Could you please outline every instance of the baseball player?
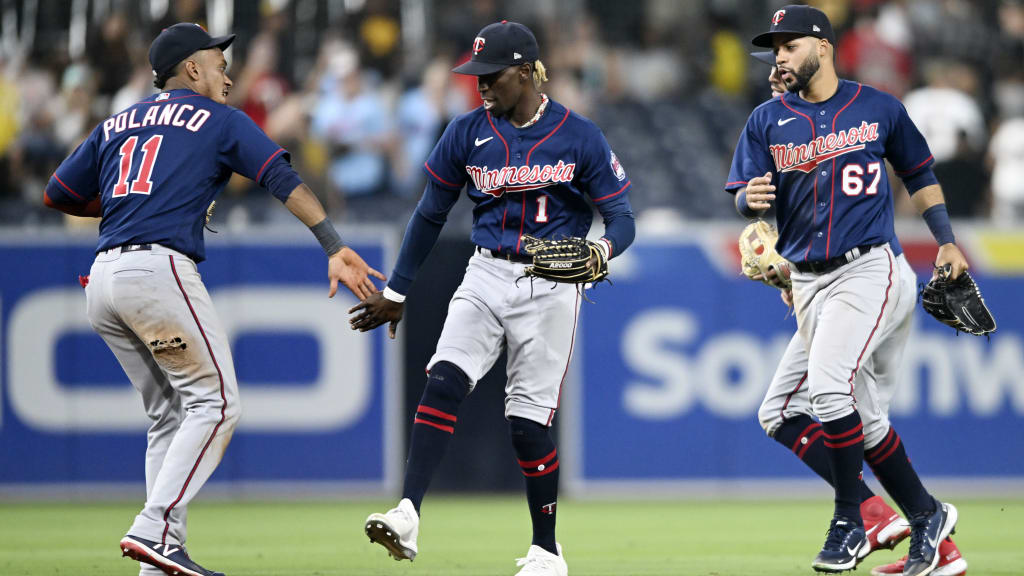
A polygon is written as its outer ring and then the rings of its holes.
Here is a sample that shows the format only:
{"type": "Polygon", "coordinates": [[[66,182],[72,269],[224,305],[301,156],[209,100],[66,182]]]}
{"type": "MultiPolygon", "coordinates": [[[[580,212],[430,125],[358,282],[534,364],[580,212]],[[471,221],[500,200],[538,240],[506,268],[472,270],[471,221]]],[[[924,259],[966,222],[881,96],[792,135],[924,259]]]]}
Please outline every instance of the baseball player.
{"type": "MultiPolygon", "coordinates": [[[[758,413],[759,422],[769,436],[790,450],[808,466],[827,482],[832,483],[831,470],[823,442],[822,426],[813,419],[808,389],[806,383],[808,354],[798,331],[793,336],[782,357],[758,413]]],[[[867,542],[859,553],[860,560],[879,548],[893,548],[910,534],[910,525],[880,497],[874,494],[861,478],[859,482],[860,506],[867,542]]],[[[899,248],[898,240],[895,234],[891,240],[903,281],[899,288],[900,307],[895,316],[899,318],[893,340],[902,349],[910,332],[916,292],[915,275],[899,248]]],[[[887,418],[889,403],[895,390],[897,371],[891,369],[879,371],[868,361],[858,372],[856,380],[872,378],[878,394],[878,407],[862,402],[857,407],[863,421],[887,418]]],[[[939,560],[933,576],[960,576],[966,572],[967,565],[951,538],[947,537],[939,547],[939,560]]],[[[771,72],[768,79],[773,99],[781,96],[787,91],[779,76],[773,51],[751,53],[757,60],[770,64],[771,72]]],[[[905,559],[873,569],[872,574],[902,574],[905,559]]],[[[781,285],[783,303],[792,306],[792,291],[781,285]]],[[[865,428],[879,428],[880,424],[865,424],[865,428]]],[[[777,278],[768,278],[769,282],[778,282],[777,278]]]]}
{"type": "Polygon", "coordinates": [[[559,456],[548,429],[554,418],[573,346],[581,293],[575,285],[520,281],[530,260],[524,253],[524,234],[542,238],[585,237],[592,223],[592,203],[604,218],[605,234],[598,243],[608,258],[623,252],[634,239],[635,225],[628,199],[631,182],[597,126],[538,91],[547,77],[533,32],[521,24],[504,21],[486,26],[474,40],[471,60],[453,70],[457,73],[476,76],[483,105],[451,122],[425,164],[428,183],[407,230],[389,286],[353,308],[352,328],[367,331],[387,322],[392,339],[402,315],[404,297],[464,186],[475,204],[472,240],[478,246],[467,267],[464,280],[452,298],[440,340],[427,368],[428,380],[413,423],[402,498],[395,509],[368,517],[365,529],[372,542],[381,543],[397,560],[416,557],[421,499],[456,427],[458,406],[505,349],[508,355],[505,411],[515,451],[524,476],[534,535],[526,558],[519,559],[520,575],[567,575],[567,566],[555,536],[559,456]]]}
{"type": "Polygon", "coordinates": [[[385,279],[342,242],[317,199],[289,165],[289,153],[270,140],[245,114],[224,104],[232,84],[223,52],[236,36],[212,37],[197,24],[180,23],[163,30],[150,46],[149,57],[160,92],[103,121],[57,169],[44,189],[45,204],[71,214],[101,217],[97,253],[86,288],[88,318],[96,331],[107,343],[141,397],[150,420],[146,458],[147,502],[120,543],[123,554],[143,563],[141,574],[161,573],[196,576],[217,574],[192,561],[185,550],[187,506],[215,469],[227,447],[240,414],[238,390],[227,338],[195,265],[204,259],[203,230],[207,208],[235,171],[264,186],[313,232],[328,255],[329,297],[334,297],[339,280],[361,299],[376,290],[368,275],[385,279]]]}
{"type": "Polygon", "coordinates": [[[821,10],[791,4],[774,13],[769,31],[752,39],[756,46],[773,47],[780,78],[788,92],[755,108],[740,136],[725,189],[735,194],[738,211],[751,218],[775,204],[779,227],[778,252],[794,266],[792,295],[800,334],[807,352],[807,379],[810,407],[819,421],[835,490],[835,510],[824,546],[811,565],[816,571],[837,572],[854,568],[868,540],[859,507],[862,460],[867,459],[878,479],[911,520],[911,545],[903,574],[914,576],[932,573],[939,560],[938,545],[952,532],[957,520],[956,508],[934,499],[922,485],[882,407],[884,400],[876,385],[878,375],[897,368],[902,351],[901,311],[914,304],[905,302],[906,270],[898,263],[899,247],[893,240],[893,200],[883,160],[890,160],[939,244],[936,266],[949,266],[954,277],[968,267],[955,242],[941,190],[930,168],[933,160],[926,143],[898,100],[873,88],[837,78],[834,67],[835,40],[830,22],[821,10]],[[861,369],[873,371],[875,378],[855,379],[861,369]]]}

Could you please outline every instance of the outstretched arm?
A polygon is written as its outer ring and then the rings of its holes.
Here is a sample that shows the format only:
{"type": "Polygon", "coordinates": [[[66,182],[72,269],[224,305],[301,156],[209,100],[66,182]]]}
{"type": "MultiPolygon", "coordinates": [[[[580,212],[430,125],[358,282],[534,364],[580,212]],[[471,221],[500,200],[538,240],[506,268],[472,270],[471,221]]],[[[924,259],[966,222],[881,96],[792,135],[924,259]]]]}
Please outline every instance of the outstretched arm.
{"type": "Polygon", "coordinates": [[[447,214],[458,198],[460,191],[443,187],[429,179],[423,196],[409,222],[391,279],[384,291],[372,295],[351,309],[350,313],[361,312],[349,321],[352,329],[364,332],[371,330],[385,323],[389,323],[389,337],[395,339],[398,324],[403,317],[405,297],[423,263],[434,246],[446,220],[447,214]]]}
{"type": "Polygon", "coordinates": [[[328,256],[328,277],[330,281],[329,298],[336,294],[339,281],[344,285],[360,300],[367,298],[378,290],[369,276],[373,276],[381,280],[387,280],[382,273],[369,267],[357,253],[344,245],[340,237],[328,219],[322,205],[306,184],[300,183],[288,196],[285,205],[298,219],[308,226],[320,242],[328,256]]]}

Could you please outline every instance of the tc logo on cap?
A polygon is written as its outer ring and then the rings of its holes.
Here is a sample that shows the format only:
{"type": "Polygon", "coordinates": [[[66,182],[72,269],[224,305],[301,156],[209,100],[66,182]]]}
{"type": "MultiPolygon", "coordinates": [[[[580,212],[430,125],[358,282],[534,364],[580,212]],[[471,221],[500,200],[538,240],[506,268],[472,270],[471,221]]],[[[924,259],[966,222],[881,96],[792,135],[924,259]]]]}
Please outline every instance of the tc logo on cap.
{"type": "Polygon", "coordinates": [[[472,49],[474,55],[479,54],[483,48],[486,40],[482,37],[476,37],[473,44],[473,51],[472,49]]]}
{"type": "Polygon", "coordinates": [[[772,25],[778,25],[783,19],[785,15],[786,11],[784,10],[777,10],[773,16],[772,21],[772,25]]]}

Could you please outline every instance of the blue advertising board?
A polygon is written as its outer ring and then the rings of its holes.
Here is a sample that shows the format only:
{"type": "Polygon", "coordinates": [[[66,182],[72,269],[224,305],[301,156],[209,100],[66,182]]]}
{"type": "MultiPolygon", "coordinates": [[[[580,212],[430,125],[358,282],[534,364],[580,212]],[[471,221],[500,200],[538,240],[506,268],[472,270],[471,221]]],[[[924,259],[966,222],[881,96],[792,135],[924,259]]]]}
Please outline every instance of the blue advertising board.
{"type": "MultiPolygon", "coordinates": [[[[198,267],[230,340],[240,387],[242,415],[236,434],[211,482],[233,483],[322,482],[336,489],[384,493],[395,486],[398,438],[392,433],[397,394],[397,346],[385,347],[383,330],[363,335],[349,329],[347,309],[358,301],[341,286],[335,299],[327,299],[326,258],[312,239],[298,236],[293,240],[250,242],[223,240],[208,244],[208,259],[198,267]]],[[[0,289],[0,487],[92,483],[143,482],[147,422],[140,399],[103,341],[93,333],[86,317],[84,292],[76,276],[89,273],[95,240],[62,240],[40,242],[0,242],[0,270],[5,270],[0,289]]],[[[385,271],[391,256],[386,240],[390,235],[349,241],[371,266],[385,271]]]]}
{"type": "MultiPolygon", "coordinates": [[[[568,481],[579,489],[629,484],[757,478],[811,478],[809,471],[764,434],[756,414],[777,362],[797,326],[776,291],[741,277],[737,263],[722,257],[735,242],[692,238],[640,241],[612,263],[613,286],[600,285],[589,293],[595,304],[584,304],[575,366],[576,378],[565,385],[575,387],[567,396],[569,445],[578,453],[568,481]]],[[[1024,433],[1024,311],[1017,303],[1024,290],[1024,274],[987,274],[982,266],[972,270],[1000,327],[990,340],[955,333],[917,308],[913,332],[904,354],[900,387],[892,403],[891,418],[921,475],[1024,478],[1024,458],[1007,456],[1007,445],[1019,456],[1024,433]]],[[[918,271],[920,281],[928,280],[924,271],[918,271]]]]}

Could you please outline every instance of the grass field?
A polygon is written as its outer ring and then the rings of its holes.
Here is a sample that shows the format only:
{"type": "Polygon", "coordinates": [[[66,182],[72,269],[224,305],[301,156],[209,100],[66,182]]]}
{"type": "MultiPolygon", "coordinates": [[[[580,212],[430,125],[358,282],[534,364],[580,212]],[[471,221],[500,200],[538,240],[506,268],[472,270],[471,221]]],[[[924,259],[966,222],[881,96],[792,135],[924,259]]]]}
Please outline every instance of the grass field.
{"type": "MultiPolygon", "coordinates": [[[[515,558],[524,556],[529,544],[529,519],[524,503],[517,498],[502,497],[432,498],[425,502],[419,542],[420,555],[414,563],[392,561],[381,547],[369,544],[361,529],[367,513],[386,510],[392,503],[369,501],[289,502],[275,503],[198,502],[189,509],[189,549],[195,560],[229,575],[407,575],[412,576],[511,575],[516,573],[515,558]]],[[[559,535],[572,575],[621,575],[772,576],[814,574],[808,565],[824,539],[831,506],[822,502],[689,502],[588,502],[566,500],[559,506],[559,535]]],[[[136,512],[136,503],[4,503],[0,503],[0,574],[7,576],[34,575],[137,575],[137,565],[120,557],[116,544],[136,512]]],[[[960,517],[956,539],[973,575],[1006,576],[1024,573],[1024,501],[957,500],[960,517]]],[[[895,551],[876,551],[856,572],[864,576],[872,566],[894,560],[907,552],[905,543],[895,551]]]]}

